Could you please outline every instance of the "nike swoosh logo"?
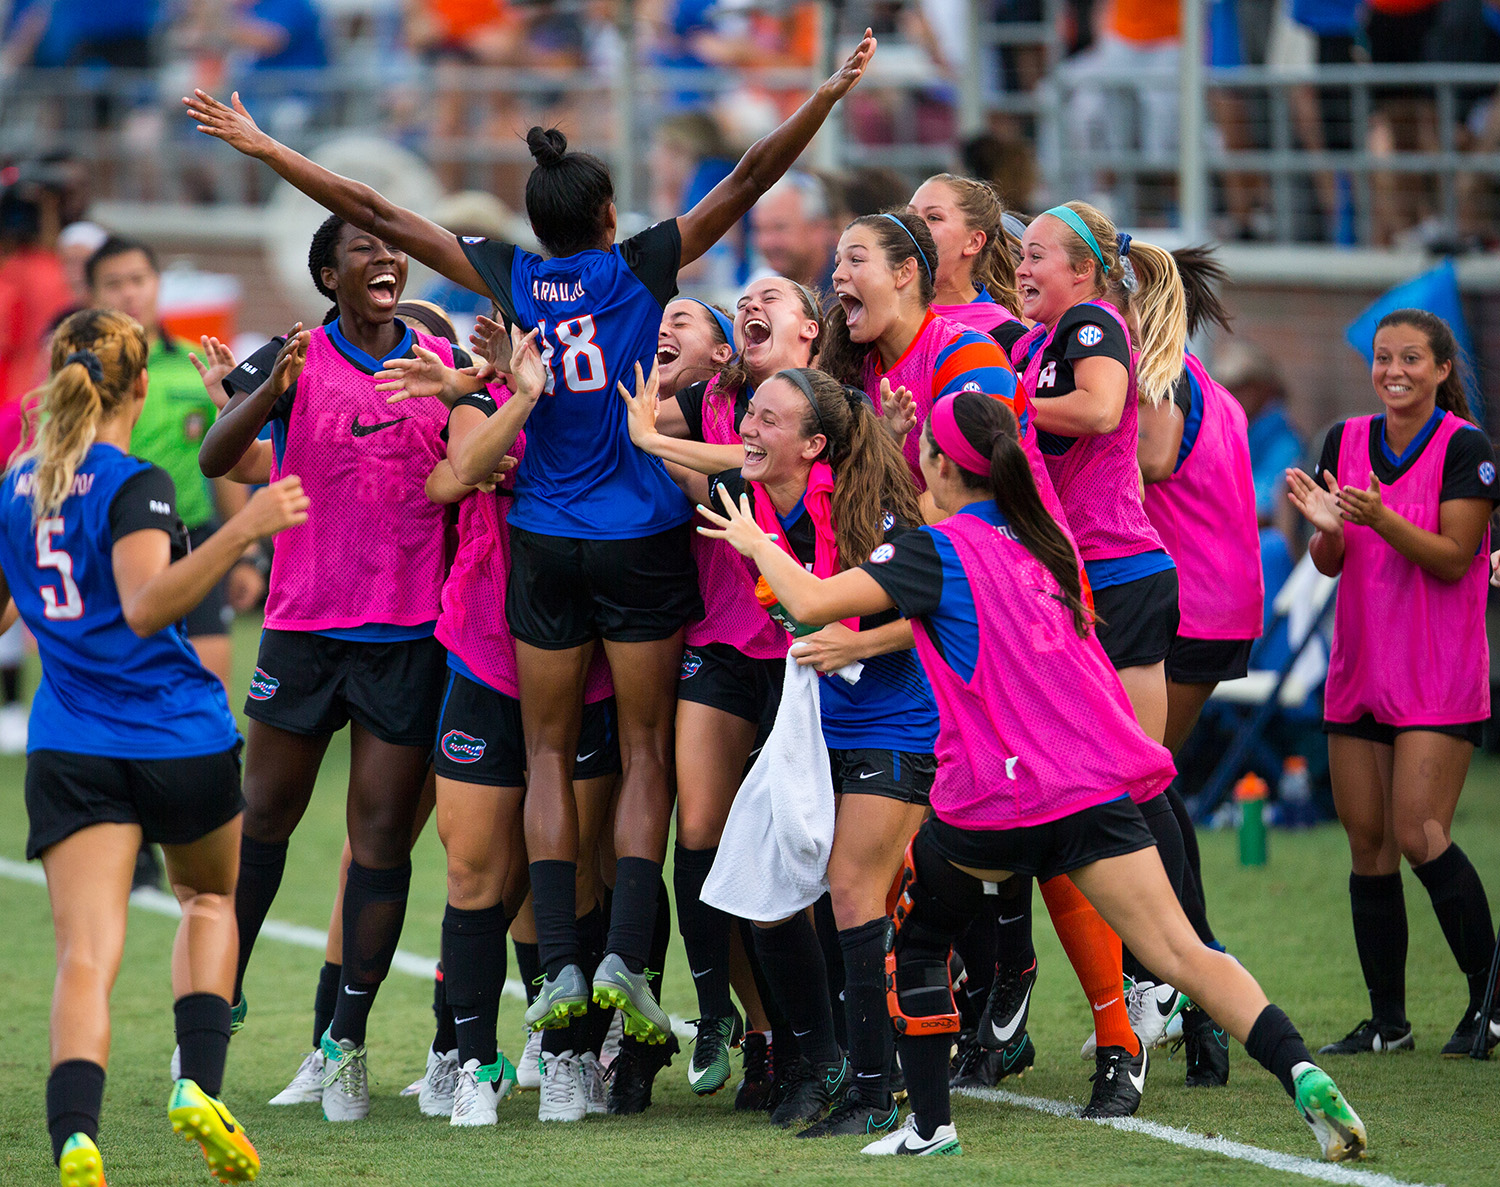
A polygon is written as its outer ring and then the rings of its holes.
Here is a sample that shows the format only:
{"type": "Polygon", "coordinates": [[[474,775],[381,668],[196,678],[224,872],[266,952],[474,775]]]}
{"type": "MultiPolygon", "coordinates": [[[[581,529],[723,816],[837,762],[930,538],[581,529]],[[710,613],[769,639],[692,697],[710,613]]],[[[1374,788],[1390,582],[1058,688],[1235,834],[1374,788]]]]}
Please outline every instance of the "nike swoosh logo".
{"type": "Polygon", "coordinates": [[[596,748],[595,750],[584,754],[577,755],[575,759],[575,763],[582,763],[591,758],[600,751],[596,748]]]}
{"type": "Polygon", "coordinates": [[[464,1018],[454,1018],[454,1025],[461,1025],[477,1021],[479,1016],[475,1016],[464,1018]]]}
{"type": "Polygon", "coordinates": [[[351,432],[354,437],[363,437],[405,421],[410,418],[403,416],[389,421],[374,424],[362,425],[357,413],[351,427],[351,432]]]}
{"type": "Polygon", "coordinates": [[[1022,1002],[1016,1012],[1004,1027],[996,1025],[992,1020],[991,1027],[996,1040],[1003,1045],[1008,1043],[1015,1035],[1023,1020],[1026,1016],[1032,987],[1028,986],[1022,1002]]]}
{"type": "Polygon", "coordinates": [[[695,980],[701,978],[714,970],[708,969],[701,972],[696,971],[692,971],[692,975],[695,980]]]}
{"type": "Polygon", "coordinates": [[[1147,1076],[1147,1060],[1143,1058],[1140,1072],[1138,1076],[1132,1069],[1127,1072],[1127,1078],[1138,1094],[1143,1094],[1147,1076]]]}
{"type": "Polygon", "coordinates": [[[1164,1003],[1159,999],[1153,997],[1153,1001],[1159,1014],[1163,1017],[1168,1017],[1172,1013],[1176,1003],[1178,995],[1174,992],[1166,1002],[1164,1003]]]}
{"type": "Polygon", "coordinates": [[[369,995],[369,991],[362,991],[354,989],[346,985],[343,990],[347,994],[361,996],[365,996],[369,995]]]}
{"type": "Polygon", "coordinates": [[[210,1106],[218,1117],[228,1133],[232,1134],[236,1132],[236,1126],[218,1107],[210,1098],[210,1106]]]}
{"type": "Polygon", "coordinates": [[[1007,925],[1019,922],[1025,918],[1025,914],[1014,917],[1010,917],[998,916],[996,922],[1001,925],[1007,925]]]}
{"type": "Polygon", "coordinates": [[[688,1078],[691,1087],[697,1083],[712,1070],[712,1066],[705,1068],[700,1071],[696,1069],[690,1060],[688,1068],[688,1078]]]}
{"type": "Polygon", "coordinates": [[[865,773],[861,773],[857,776],[860,780],[864,780],[879,776],[885,772],[881,771],[875,771],[877,772],[865,773]]]}
{"type": "Polygon", "coordinates": [[[1096,1012],[1101,1012],[1115,1004],[1119,1001],[1118,997],[1111,999],[1105,1003],[1093,1006],[1093,1010],[1096,1012]]]}

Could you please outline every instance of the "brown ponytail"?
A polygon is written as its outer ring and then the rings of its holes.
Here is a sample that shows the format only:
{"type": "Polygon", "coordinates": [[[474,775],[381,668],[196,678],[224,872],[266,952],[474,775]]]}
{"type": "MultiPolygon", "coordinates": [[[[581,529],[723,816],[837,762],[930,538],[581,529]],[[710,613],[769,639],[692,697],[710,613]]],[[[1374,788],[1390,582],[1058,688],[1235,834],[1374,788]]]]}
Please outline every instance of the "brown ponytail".
{"type": "Polygon", "coordinates": [[[802,390],[793,373],[810,387],[817,411],[809,404],[802,431],[807,438],[822,433],[827,442],[821,458],[828,461],[837,478],[831,504],[841,568],[858,567],[884,540],[886,514],[914,527],[923,523],[918,494],[905,458],[862,391],[846,387],[819,370],[804,368],[778,374],[802,390]]]}
{"type": "Polygon", "coordinates": [[[137,321],[120,313],[91,308],[71,315],[58,327],[52,339],[50,380],[32,396],[40,401],[41,423],[32,445],[19,448],[9,461],[8,469],[32,459],[36,460],[32,500],[34,522],[56,512],[68,496],[77,468],[94,442],[100,422],[114,415],[124,405],[146,364],[148,349],[144,333],[137,321]]]}
{"type": "MultiPolygon", "coordinates": [[[[1085,639],[1092,627],[1092,618],[1083,600],[1078,558],[1070,541],[1041,501],[1029,463],[1020,442],[1018,426],[1013,413],[1003,402],[979,393],[961,392],[955,398],[953,409],[956,426],[976,449],[992,458],[989,475],[976,474],[955,464],[960,480],[967,489],[987,491],[1021,543],[1052,575],[1060,588],[1058,598],[1070,610],[1077,635],[1085,639]]],[[[935,456],[940,453],[929,418],[925,431],[928,447],[935,456]]]]}

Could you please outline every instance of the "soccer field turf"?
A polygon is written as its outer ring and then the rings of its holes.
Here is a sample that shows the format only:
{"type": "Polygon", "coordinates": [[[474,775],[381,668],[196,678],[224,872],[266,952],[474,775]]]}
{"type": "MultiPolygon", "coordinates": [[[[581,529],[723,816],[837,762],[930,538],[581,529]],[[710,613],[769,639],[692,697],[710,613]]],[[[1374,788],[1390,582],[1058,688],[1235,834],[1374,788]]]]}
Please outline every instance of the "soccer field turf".
{"type": "MultiPolygon", "coordinates": [[[[860,1158],[861,1138],[804,1143],[769,1127],[763,1115],[734,1115],[729,1092],[699,1100],[685,1086],[685,1053],[658,1077],[653,1107],[643,1116],[544,1126],[536,1122],[536,1093],[517,1093],[503,1104],[494,1130],[453,1130],[396,1093],[421,1072],[431,1029],[431,980],[394,970],[382,991],[370,1029],[372,1116],[363,1124],[329,1125],[314,1106],[272,1109],[263,1103],[284,1086],[311,1042],[311,1005],[321,953],[263,936],[247,977],[248,1024],[232,1043],[224,1095],[261,1151],[264,1182],[289,1184],[712,1183],[773,1179],[779,1183],[1227,1184],[1305,1183],[1299,1174],[1011,1104],[957,1098],[953,1110],[965,1154],[924,1163],[860,1158]]],[[[1408,994],[1417,1052],[1326,1063],[1369,1126],[1371,1154],[1356,1170],[1293,1164],[1335,1182],[1492,1184],[1500,1179],[1500,1064],[1438,1058],[1465,1000],[1463,985],[1419,883],[1406,877],[1411,933],[1408,994]]],[[[1347,849],[1336,825],[1272,836],[1269,866],[1242,870],[1231,833],[1205,833],[1201,839],[1210,912],[1221,937],[1295,1020],[1313,1048],[1341,1035],[1368,1012],[1349,923],[1347,849]]],[[[24,849],[23,762],[0,759],[0,919],[0,1185],[55,1183],[45,1127],[48,1007],[54,964],[45,891],[13,876],[24,849]]],[[[172,1022],[168,959],[174,921],[137,909],[113,1000],[114,1040],[100,1142],[111,1187],[210,1182],[196,1151],[172,1136],[165,1118],[172,1022]]],[[[1215,1135],[1274,1154],[1313,1158],[1317,1147],[1277,1084],[1235,1045],[1227,1089],[1184,1089],[1182,1057],[1157,1053],[1139,1118],[1166,1127],[1179,1139],[1215,1135]]],[[[1087,1099],[1091,1066],[1077,1059],[1091,1016],[1037,898],[1036,936],[1041,968],[1029,1024],[1038,1049],[1037,1068],[1003,1086],[1033,1098],[1078,1105],[1087,1099]]],[[[297,834],[273,918],[322,930],[327,922],[342,839],[347,742],[332,745],[313,804],[297,834]]],[[[1477,757],[1454,833],[1500,900],[1500,762],[1477,757]]],[[[442,852],[431,827],[420,841],[402,949],[435,959],[444,897],[442,852]]],[[[697,1013],[680,943],[674,943],[666,972],[665,1005],[680,1018],[697,1013]]],[[[522,1046],[521,1004],[507,997],[501,1011],[501,1045],[514,1058],[522,1046]]],[[[237,688],[243,691],[253,659],[254,631],[244,625],[237,633],[237,688]]]]}

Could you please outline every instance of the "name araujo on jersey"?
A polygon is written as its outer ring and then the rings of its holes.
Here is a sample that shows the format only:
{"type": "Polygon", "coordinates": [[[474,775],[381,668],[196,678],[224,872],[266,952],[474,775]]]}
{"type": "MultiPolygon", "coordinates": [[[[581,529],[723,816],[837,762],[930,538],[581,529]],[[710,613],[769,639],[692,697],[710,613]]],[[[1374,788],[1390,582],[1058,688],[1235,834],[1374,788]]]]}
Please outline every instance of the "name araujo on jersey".
{"type": "MultiPolygon", "coordinates": [[[[90,494],[96,475],[90,472],[76,473],[68,493],[71,496],[80,496],[90,494]]],[[[28,496],[34,491],[36,477],[34,470],[17,476],[14,489],[17,496],[28,496]]]]}
{"type": "Polygon", "coordinates": [[[580,281],[575,281],[570,284],[543,280],[533,278],[531,295],[533,300],[542,301],[576,303],[586,297],[586,290],[580,281]]]}

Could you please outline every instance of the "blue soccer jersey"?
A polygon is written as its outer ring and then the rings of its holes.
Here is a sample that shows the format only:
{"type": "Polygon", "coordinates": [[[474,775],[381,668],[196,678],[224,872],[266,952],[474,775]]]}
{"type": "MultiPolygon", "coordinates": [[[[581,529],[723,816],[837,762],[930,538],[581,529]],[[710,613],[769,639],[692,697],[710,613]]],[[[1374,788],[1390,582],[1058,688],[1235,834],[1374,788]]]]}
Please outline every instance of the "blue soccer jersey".
{"type": "Polygon", "coordinates": [[[168,531],[176,554],[186,539],[175,509],[175,490],[165,470],[96,442],[77,469],[70,494],[56,513],[33,522],[31,498],[34,463],[29,461],[6,474],[0,489],[0,564],[21,615],[37,641],[44,672],[31,709],[28,750],[55,750],[117,758],[158,759],[201,756],[226,751],[239,736],[220,681],[202,666],[178,624],[141,639],[127,625],[113,574],[112,549],[118,538],[146,528],[168,531]]]}
{"type": "Polygon", "coordinates": [[[526,422],[527,448],[516,474],[510,524],[539,534],[586,539],[632,539],[654,534],[687,522],[692,508],[661,462],[637,449],[629,439],[626,407],[616,389],[617,380],[633,390],[636,362],[648,373],[653,365],[664,306],[674,297],[682,244],[675,219],[652,227],[612,248],[547,259],[503,242],[464,237],[461,246],[494,297],[507,322],[539,330],[538,346],[550,371],[547,389],[526,422]]]}

